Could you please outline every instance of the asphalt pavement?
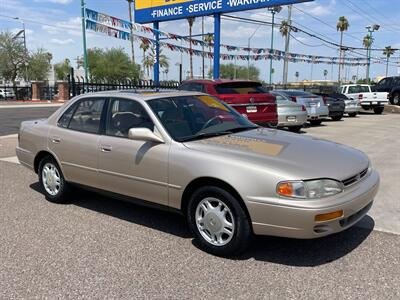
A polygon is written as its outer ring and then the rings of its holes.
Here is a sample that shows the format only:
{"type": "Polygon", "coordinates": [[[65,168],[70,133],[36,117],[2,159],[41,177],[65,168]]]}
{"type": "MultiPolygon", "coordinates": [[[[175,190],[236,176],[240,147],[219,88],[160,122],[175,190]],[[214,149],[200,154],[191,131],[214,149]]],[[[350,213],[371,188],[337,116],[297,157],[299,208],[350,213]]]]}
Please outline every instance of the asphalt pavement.
{"type": "Polygon", "coordinates": [[[398,115],[363,115],[355,119],[346,118],[343,122],[328,122],[323,126],[306,128],[303,133],[348,144],[364,151],[370,156],[373,164],[381,174],[382,184],[371,213],[363,219],[361,223],[344,232],[317,240],[298,240],[270,237],[257,237],[244,255],[231,259],[220,258],[206,254],[198,249],[186,227],[185,220],[180,216],[111,199],[89,192],[76,190],[68,204],[58,205],[47,202],[40,190],[36,174],[16,163],[14,149],[17,137],[0,138],[0,299],[40,298],[59,299],[117,298],[122,299],[202,299],[206,298],[275,299],[400,299],[400,226],[398,198],[400,191],[397,181],[400,176],[400,160],[398,155],[400,124],[398,115]]]}
{"type": "Polygon", "coordinates": [[[37,104],[32,105],[0,105],[0,136],[18,133],[20,124],[23,121],[35,119],[46,118],[58,109],[60,105],[53,105],[37,104]]]}

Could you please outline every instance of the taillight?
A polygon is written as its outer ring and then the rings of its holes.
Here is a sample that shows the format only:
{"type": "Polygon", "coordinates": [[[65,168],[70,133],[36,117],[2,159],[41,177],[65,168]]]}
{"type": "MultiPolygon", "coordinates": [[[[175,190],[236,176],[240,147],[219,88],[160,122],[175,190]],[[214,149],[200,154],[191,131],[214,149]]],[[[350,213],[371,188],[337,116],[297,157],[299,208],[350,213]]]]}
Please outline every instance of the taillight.
{"type": "Polygon", "coordinates": [[[323,100],[324,104],[327,105],[327,97],[325,96],[324,95],[323,100]]]}
{"type": "Polygon", "coordinates": [[[303,104],[302,107],[302,111],[306,111],[306,108],[303,104]]]}
{"type": "Polygon", "coordinates": [[[297,102],[297,100],[295,96],[290,96],[290,98],[293,102],[297,102]]]}
{"type": "Polygon", "coordinates": [[[361,100],[363,99],[363,94],[359,94],[358,99],[361,100]]]}

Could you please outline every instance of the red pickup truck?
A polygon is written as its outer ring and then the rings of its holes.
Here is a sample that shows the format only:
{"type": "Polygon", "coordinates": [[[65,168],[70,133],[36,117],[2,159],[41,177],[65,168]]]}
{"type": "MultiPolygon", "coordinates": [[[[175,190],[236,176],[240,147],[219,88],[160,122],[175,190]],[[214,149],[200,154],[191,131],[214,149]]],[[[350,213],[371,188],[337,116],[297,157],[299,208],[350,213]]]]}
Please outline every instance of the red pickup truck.
{"type": "Polygon", "coordinates": [[[267,92],[262,86],[262,84],[256,81],[228,80],[188,80],[182,82],[178,89],[181,90],[203,92],[214,96],[228,104],[251,121],[258,124],[276,126],[278,122],[277,106],[275,97],[267,92]]]}

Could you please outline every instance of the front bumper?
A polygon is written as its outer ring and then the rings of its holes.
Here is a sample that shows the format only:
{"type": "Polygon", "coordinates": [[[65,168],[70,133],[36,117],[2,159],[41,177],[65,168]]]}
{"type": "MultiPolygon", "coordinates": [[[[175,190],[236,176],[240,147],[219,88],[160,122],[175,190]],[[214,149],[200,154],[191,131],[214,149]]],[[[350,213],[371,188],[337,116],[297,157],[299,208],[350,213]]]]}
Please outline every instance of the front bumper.
{"type": "Polygon", "coordinates": [[[344,192],[329,198],[314,200],[292,200],[277,198],[272,199],[268,198],[263,199],[250,197],[246,198],[246,203],[252,222],[254,233],[258,235],[268,235],[304,239],[312,239],[328,235],[342,231],[354,225],[365,216],[371,207],[379,186],[379,176],[377,172],[372,170],[364,179],[353,186],[346,188],[344,192]],[[344,212],[342,217],[327,221],[321,222],[315,222],[315,215],[331,213],[340,210],[344,212]]]}

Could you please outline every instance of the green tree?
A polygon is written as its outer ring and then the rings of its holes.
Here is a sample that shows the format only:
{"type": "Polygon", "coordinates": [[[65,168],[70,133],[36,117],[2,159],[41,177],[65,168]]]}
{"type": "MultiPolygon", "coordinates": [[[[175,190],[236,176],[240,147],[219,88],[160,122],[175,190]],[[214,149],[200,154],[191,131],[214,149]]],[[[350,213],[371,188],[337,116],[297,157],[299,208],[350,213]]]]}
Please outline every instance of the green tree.
{"type": "MultiPolygon", "coordinates": [[[[144,66],[148,71],[153,68],[155,60],[155,51],[152,47],[149,55],[147,55],[144,62],[144,66]]],[[[162,53],[162,49],[160,49],[159,54],[159,65],[161,69],[161,72],[165,71],[167,68],[169,72],[169,64],[167,56],[162,53]]]]}
{"type": "Polygon", "coordinates": [[[104,80],[110,82],[122,81],[128,79],[135,79],[139,78],[140,74],[140,69],[139,65],[132,63],[129,57],[122,48],[101,49],[97,48],[88,49],[88,66],[90,78],[94,80],[104,80]]]}
{"type": "MultiPolygon", "coordinates": [[[[209,52],[212,53],[213,49],[212,50],[212,45],[214,41],[214,36],[211,34],[207,34],[207,35],[203,37],[204,42],[208,43],[209,52]]],[[[209,70],[212,70],[212,59],[210,55],[209,60],[209,70]]]]}
{"type": "Polygon", "coordinates": [[[187,19],[189,27],[189,38],[190,40],[189,45],[190,53],[189,51],[190,59],[190,77],[193,78],[193,61],[192,44],[192,28],[195,21],[195,17],[191,17],[187,18],[187,19]]]}
{"type": "Polygon", "coordinates": [[[0,32],[0,77],[1,77],[12,82],[14,91],[15,94],[17,89],[16,84],[17,78],[23,77],[25,71],[26,61],[27,59],[23,42],[18,39],[14,39],[12,34],[7,31],[5,32],[0,32]]]}
{"type": "Polygon", "coordinates": [[[282,37],[286,37],[288,35],[289,31],[289,22],[286,20],[282,20],[280,26],[279,30],[282,36],[282,37]]]}
{"type": "Polygon", "coordinates": [[[395,52],[395,50],[390,47],[392,46],[386,46],[383,52],[383,53],[386,57],[386,71],[385,73],[387,78],[388,74],[388,71],[389,59],[395,52]]]}
{"type": "Polygon", "coordinates": [[[54,69],[57,81],[58,80],[65,80],[70,72],[71,66],[70,61],[69,59],[65,59],[65,60],[54,65],[54,69]]]}
{"type": "Polygon", "coordinates": [[[143,53],[143,57],[142,62],[143,70],[146,70],[147,72],[147,76],[149,76],[149,70],[146,65],[146,54],[147,50],[151,47],[150,46],[149,44],[142,41],[142,43],[140,45],[140,49],[142,49],[143,53]]]}
{"type": "MultiPolygon", "coordinates": [[[[235,76],[235,68],[236,70],[236,77],[239,79],[246,79],[247,81],[248,71],[247,67],[243,66],[236,66],[232,63],[228,63],[230,64],[221,64],[220,67],[220,75],[222,79],[233,79],[235,76]]],[[[256,67],[254,65],[250,65],[249,72],[250,76],[249,79],[252,80],[259,80],[260,70],[256,67]]],[[[209,76],[212,76],[212,71],[210,68],[209,72],[209,76]]]]}
{"type": "Polygon", "coordinates": [[[342,56],[343,58],[343,52],[342,48],[343,44],[343,37],[344,31],[347,31],[350,26],[350,25],[346,17],[345,16],[341,16],[338,21],[336,27],[338,32],[339,30],[340,32],[340,54],[339,69],[339,73],[338,77],[339,83],[341,80],[341,75],[343,67],[342,56]]]}
{"type": "Polygon", "coordinates": [[[29,55],[28,62],[28,76],[31,80],[35,80],[42,81],[47,80],[51,67],[52,54],[48,52],[44,49],[43,48],[39,48],[34,52],[29,55]]]}

